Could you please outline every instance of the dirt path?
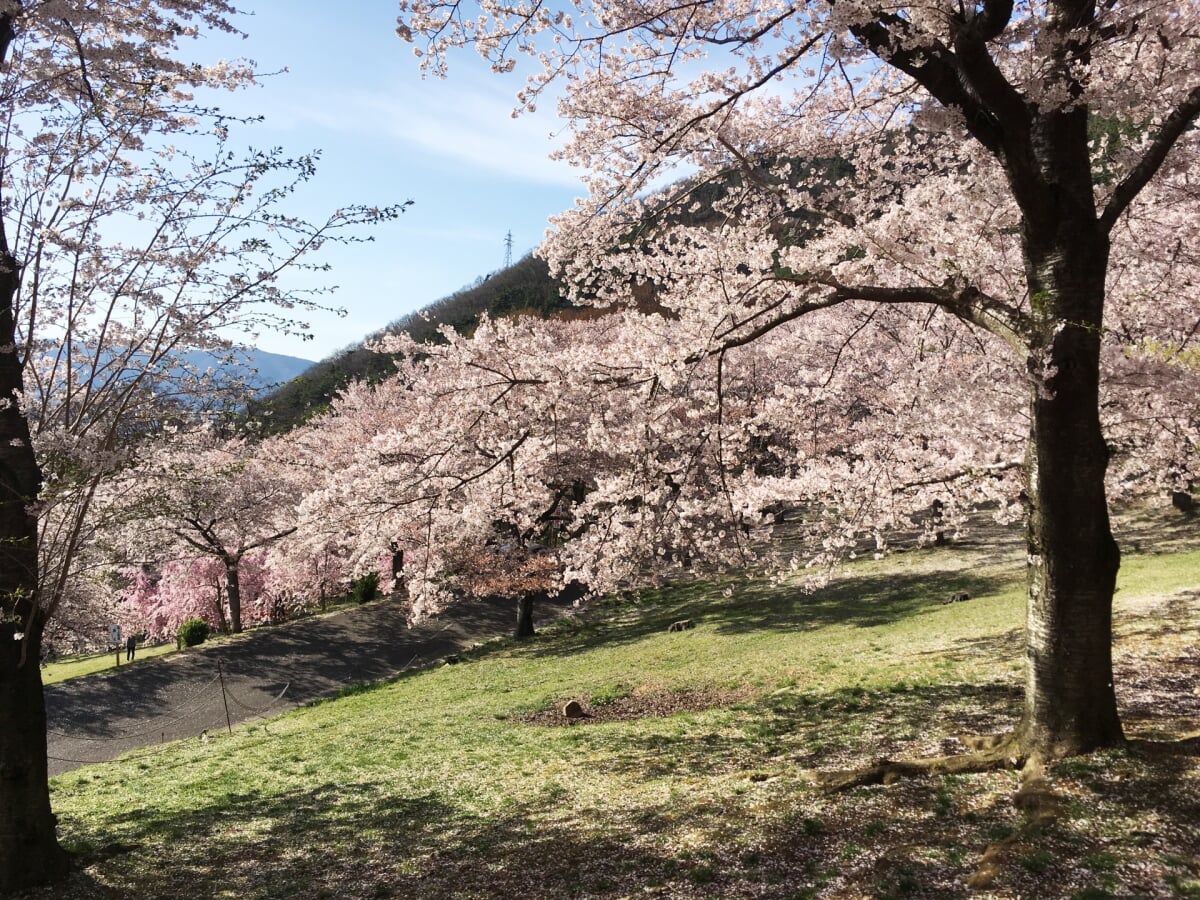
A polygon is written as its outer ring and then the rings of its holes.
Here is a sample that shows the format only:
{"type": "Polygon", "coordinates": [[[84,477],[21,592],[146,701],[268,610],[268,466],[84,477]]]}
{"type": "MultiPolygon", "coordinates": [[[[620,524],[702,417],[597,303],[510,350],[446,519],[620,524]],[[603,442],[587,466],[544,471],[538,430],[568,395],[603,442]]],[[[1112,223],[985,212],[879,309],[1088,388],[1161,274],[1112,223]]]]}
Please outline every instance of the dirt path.
{"type": "MultiPolygon", "coordinates": [[[[423,667],[489,638],[510,633],[515,623],[514,601],[462,603],[442,616],[409,629],[399,602],[387,600],[328,616],[311,618],[281,626],[256,629],[235,639],[150,660],[113,671],[45,687],[51,776],[88,764],[109,760],[129,751],[225,728],[228,718],[233,725],[274,715],[357,684],[385,678],[407,669],[423,667]]],[[[544,604],[537,612],[543,617],[559,614],[565,604],[544,604]]]]}

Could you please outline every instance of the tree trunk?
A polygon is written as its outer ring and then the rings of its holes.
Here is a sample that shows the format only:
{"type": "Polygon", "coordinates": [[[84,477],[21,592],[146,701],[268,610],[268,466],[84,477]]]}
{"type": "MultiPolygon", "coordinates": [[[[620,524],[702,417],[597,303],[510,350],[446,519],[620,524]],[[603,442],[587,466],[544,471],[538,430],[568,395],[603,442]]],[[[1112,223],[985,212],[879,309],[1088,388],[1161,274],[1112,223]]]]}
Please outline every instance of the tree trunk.
{"type": "Polygon", "coordinates": [[[58,844],[49,801],[45,713],[39,661],[44,622],[37,605],[38,572],[37,521],[30,509],[40,490],[41,479],[26,420],[17,401],[23,390],[22,370],[17,348],[13,304],[19,282],[18,264],[7,249],[7,241],[0,228],[0,505],[0,896],[24,887],[48,882],[65,875],[65,855],[58,844]]]}
{"type": "Polygon", "coordinates": [[[404,550],[393,544],[391,555],[391,572],[393,581],[392,592],[398,594],[407,595],[407,593],[403,571],[404,565],[404,550]]]}
{"type": "Polygon", "coordinates": [[[236,558],[225,558],[226,584],[229,611],[230,631],[236,634],[242,631],[239,565],[240,560],[236,558]]]}
{"type": "Polygon", "coordinates": [[[517,601],[517,622],[515,634],[516,639],[524,639],[535,636],[533,618],[534,604],[538,591],[526,591],[519,594],[517,601]]]}
{"type": "Polygon", "coordinates": [[[226,608],[224,598],[224,593],[220,585],[217,585],[214,592],[213,609],[217,629],[220,634],[229,634],[229,628],[226,613],[226,608]]]}
{"type": "MultiPolygon", "coordinates": [[[[1112,603],[1120,557],[1111,529],[1104,483],[1109,456],[1099,418],[1100,351],[1109,239],[1084,204],[1064,204],[1061,195],[1046,202],[1058,204],[1025,243],[1036,334],[1032,335],[1029,364],[1034,384],[1026,465],[1028,578],[1026,698],[1019,738],[1025,750],[1035,756],[1055,758],[1120,744],[1124,739],[1116,704],[1112,671],[1112,603]]],[[[1078,189],[1090,199],[1090,181],[1078,189]]]]}
{"type": "Polygon", "coordinates": [[[1112,603],[1120,555],[1111,531],[1104,488],[1107,449],[1100,434],[1095,404],[1075,404],[1060,379],[1053,399],[1038,397],[1033,402],[1028,471],[1027,549],[1028,553],[1027,644],[1026,698],[1021,740],[1030,751],[1053,759],[1120,743],[1123,736],[1116,705],[1112,672],[1112,603]]]}
{"type": "Polygon", "coordinates": [[[46,722],[39,662],[41,624],[36,624],[23,641],[15,638],[19,632],[14,622],[0,622],[0,897],[17,890],[54,881],[66,875],[66,855],[58,845],[48,789],[46,722]]]}

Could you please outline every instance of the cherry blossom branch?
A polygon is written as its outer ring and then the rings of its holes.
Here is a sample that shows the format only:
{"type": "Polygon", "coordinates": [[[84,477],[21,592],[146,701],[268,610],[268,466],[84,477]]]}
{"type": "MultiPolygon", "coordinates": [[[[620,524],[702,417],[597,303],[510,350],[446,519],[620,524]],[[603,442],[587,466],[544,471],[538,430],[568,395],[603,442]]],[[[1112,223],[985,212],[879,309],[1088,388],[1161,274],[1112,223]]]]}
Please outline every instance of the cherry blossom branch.
{"type": "Polygon", "coordinates": [[[290,526],[252,541],[240,547],[240,552],[249,552],[275,542],[296,532],[298,526],[290,526]]]}
{"type": "Polygon", "coordinates": [[[964,321],[978,326],[1002,339],[1023,358],[1027,348],[1027,338],[1032,332],[1033,323],[1024,313],[970,285],[957,286],[952,279],[942,286],[906,287],[899,288],[869,285],[844,285],[831,276],[818,276],[812,281],[833,288],[835,301],[860,300],[886,305],[931,304],[942,307],[964,321]]]}
{"type": "MultiPolygon", "coordinates": [[[[760,324],[752,330],[725,339],[715,348],[697,352],[687,356],[687,363],[693,364],[712,355],[750,344],[785,324],[817,311],[831,308],[853,299],[884,305],[927,304],[942,307],[964,321],[978,326],[1002,339],[1018,353],[1024,355],[1032,324],[1024,313],[970,286],[957,287],[952,281],[941,287],[930,286],[896,287],[843,284],[831,275],[804,274],[795,276],[779,275],[777,279],[808,287],[825,287],[833,290],[819,299],[805,302],[760,324]]],[[[746,323],[735,323],[724,334],[730,334],[746,323]]],[[[779,307],[783,300],[773,305],[779,307]]]]}
{"type": "MultiPolygon", "coordinates": [[[[531,432],[525,431],[517,440],[485,467],[467,476],[453,476],[429,474],[415,481],[413,485],[431,481],[436,477],[447,477],[453,481],[453,490],[459,490],[482,479],[507,461],[514,458],[517,451],[531,436],[531,432]]],[[[398,509],[418,503],[438,500],[443,495],[444,491],[433,493],[423,493],[402,499],[387,501],[380,504],[383,509],[398,509]]]]}
{"type": "Polygon", "coordinates": [[[1011,0],[989,0],[985,5],[983,14],[971,17],[961,14],[951,19],[957,65],[983,104],[997,119],[1003,131],[1007,151],[1011,153],[1014,143],[1014,135],[1023,139],[1027,136],[1031,118],[1030,111],[1020,94],[1009,82],[999,68],[988,49],[987,43],[1001,34],[1011,18],[1013,7],[1011,0]]]}
{"type": "Polygon", "coordinates": [[[881,14],[877,20],[853,25],[850,30],[868,49],[883,61],[910,76],[946,107],[962,109],[965,128],[988,150],[998,154],[1003,145],[1004,133],[995,116],[963,82],[961,67],[950,49],[940,41],[928,36],[917,34],[911,24],[896,14],[881,14]]]}
{"type": "Polygon", "coordinates": [[[75,48],[79,66],[80,79],[86,94],[91,104],[91,108],[100,122],[107,127],[107,122],[92,87],[86,56],[82,41],[78,32],[65,18],[62,23],[65,29],[71,38],[75,48]]]}
{"type": "Polygon", "coordinates": [[[1185,99],[1165,118],[1157,134],[1136,166],[1132,168],[1115,188],[1100,218],[1100,223],[1105,230],[1110,232],[1120,217],[1136,197],[1157,172],[1180,137],[1195,124],[1200,114],[1200,84],[1192,89],[1185,99]]]}
{"type": "Polygon", "coordinates": [[[937,485],[942,485],[968,478],[975,478],[981,475],[994,477],[1013,470],[1023,468],[1024,462],[1021,458],[983,466],[969,466],[954,472],[922,479],[918,479],[904,482],[896,486],[895,490],[902,491],[937,485]]]}

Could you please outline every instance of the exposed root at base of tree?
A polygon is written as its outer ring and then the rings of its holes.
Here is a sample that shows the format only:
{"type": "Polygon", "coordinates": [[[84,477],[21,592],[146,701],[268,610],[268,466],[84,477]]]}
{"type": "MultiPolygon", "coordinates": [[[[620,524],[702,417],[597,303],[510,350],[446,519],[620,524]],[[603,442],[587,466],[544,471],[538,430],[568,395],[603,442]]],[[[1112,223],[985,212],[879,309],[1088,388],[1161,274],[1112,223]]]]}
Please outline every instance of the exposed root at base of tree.
{"type": "Polygon", "coordinates": [[[1063,798],[1053,791],[1040,758],[1029,755],[1023,750],[1018,735],[1011,735],[965,739],[973,749],[970,753],[919,760],[902,761],[882,760],[867,768],[849,771],[828,773],[819,778],[819,783],[828,793],[837,793],[860,785],[889,784],[902,778],[934,775],[994,771],[999,769],[1020,770],[1020,785],[1013,797],[1013,803],[1023,814],[1023,823],[1012,834],[987,846],[966,885],[973,890],[987,889],[1000,873],[1003,862],[1014,855],[1022,841],[1059,818],[1063,808],[1063,798]]]}
{"type": "Polygon", "coordinates": [[[913,760],[880,760],[870,766],[853,770],[824,773],[818,777],[818,784],[828,793],[837,793],[859,786],[879,784],[891,784],[901,779],[934,775],[992,771],[999,769],[1017,769],[1025,765],[1027,757],[1015,735],[967,738],[963,742],[973,748],[971,752],[942,757],[913,760]]]}
{"type": "Polygon", "coordinates": [[[1023,839],[1036,835],[1041,829],[1059,818],[1063,810],[1063,798],[1052,790],[1041,763],[1036,759],[1029,759],[1021,770],[1020,787],[1013,798],[1013,804],[1024,813],[1022,825],[1006,838],[988,845],[974,871],[966,882],[968,887],[975,890],[985,889],[991,885],[999,874],[1003,862],[1014,855],[1023,839]]]}

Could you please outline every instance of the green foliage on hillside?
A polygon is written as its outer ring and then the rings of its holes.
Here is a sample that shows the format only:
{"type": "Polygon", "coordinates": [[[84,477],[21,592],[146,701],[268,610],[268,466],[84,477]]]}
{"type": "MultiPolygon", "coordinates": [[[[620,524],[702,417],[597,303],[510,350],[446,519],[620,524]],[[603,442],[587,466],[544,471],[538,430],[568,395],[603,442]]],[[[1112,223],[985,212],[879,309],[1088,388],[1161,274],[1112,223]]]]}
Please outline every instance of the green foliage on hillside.
{"type": "Polygon", "coordinates": [[[543,261],[527,255],[508,268],[477,279],[475,283],[431,304],[420,311],[397,319],[359,344],[344,349],[314,365],[304,374],[251,404],[249,410],[251,418],[260,421],[265,433],[281,433],[325,410],[335,395],[354,380],[377,381],[388,376],[394,369],[391,356],[367,349],[374,342],[388,334],[407,333],[420,342],[438,341],[438,328],[444,325],[466,334],[474,329],[484,313],[494,318],[525,314],[548,317],[569,307],[543,261]]]}

